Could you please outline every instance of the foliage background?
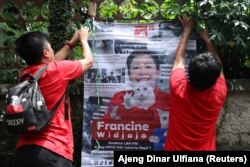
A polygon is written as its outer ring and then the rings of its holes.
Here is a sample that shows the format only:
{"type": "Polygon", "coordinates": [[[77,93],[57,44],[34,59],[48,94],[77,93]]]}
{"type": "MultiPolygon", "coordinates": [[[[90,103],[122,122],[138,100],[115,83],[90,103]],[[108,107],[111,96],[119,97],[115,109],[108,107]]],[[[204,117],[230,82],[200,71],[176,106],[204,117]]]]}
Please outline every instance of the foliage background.
{"type": "MultiPolygon", "coordinates": [[[[162,19],[173,21],[177,21],[177,16],[182,15],[190,15],[195,19],[197,33],[205,26],[209,28],[211,33],[211,37],[214,41],[217,47],[221,53],[224,64],[226,78],[233,79],[250,78],[250,35],[249,31],[250,19],[250,0],[196,0],[163,0],[160,4],[153,0],[138,1],[134,0],[115,1],[111,0],[99,1],[97,12],[97,16],[99,20],[106,20],[113,21],[118,18],[120,22],[151,22],[155,20],[162,19]]],[[[1,16],[5,18],[5,22],[0,23],[0,48],[2,48],[0,54],[1,61],[0,66],[0,83],[15,83],[17,78],[18,70],[26,64],[16,56],[13,49],[14,40],[23,33],[29,31],[39,30],[47,33],[54,50],[57,51],[63,44],[82,23],[81,20],[86,19],[88,1],[80,1],[80,6],[71,0],[46,0],[44,4],[41,8],[37,7],[35,3],[31,1],[26,2],[21,9],[14,3],[5,3],[1,8],[2,12],[1,16]],[[12,22],[19,13],[25,20],[20,23],[12,22]],[[35,20],[40,13],[44,18],[43,22],[35,20]],[[77,14],[81,14],[81,18],[77,20],[73,18],[77,14]]],[[[72,58],[75,59],[81,57],[79,48],[76,48],[72,58]]],[[[197,34],[199,50],[203,50],[202,42],[197,34]]]]}
{"type": "MultiPolygon", "coordinates": [[[[115,1],[111,0],[99,1],[97,12],[97,16],[99,20],[104,20],[113,21],[118,18],[120,22],[150,22],[161,19],[173,21],[177,21],[177,16],[185,14],[191,16],[195,19],[197,33],[205,26],[209,28],[211,33],[211,37],[214,41],[217,47],[221,53],[224,64],[226,78],[233,79],[250,78],[250,35],[249,31],[250,19],[250,0],[185,0],[164,0],[159,3],[153,0],[138,1],[134,0],[115,1]]],[[[40,8],[32,1],[28,1],[20,8],[14,3],[6,3],[0,7],[2,11],[1,17],[5,18],[4,23],[0,23],[0,46],[1,50],[0,55],[1,60],[0,65],[0,83],[15,83],[17,78],[18,70],[26,64],[16,56],[13,49],[14,40],[23,33],[29,31],[39,30],[47,33],[51,43],[55,51],[59,49],[63,44],[82,23],[81,20],[86,19],[88,1],[80,1],[80,5],[71,0],[45,0],[46,3],[40,8]],[[13,21],[19,13],[25,19],[20,23],[13,21]],[[43,15],[44,21],[36,21],[38,14],[43,15]],[[80,19],[74,19],[75,14],[81,14],[80,19]]],[[[72,59],[81,58],[79,47],[74,52],[72,59]]],[[[197,35],[199,50],[203,50],[202,41],[199,41],[199,36],[197,35]]]]}

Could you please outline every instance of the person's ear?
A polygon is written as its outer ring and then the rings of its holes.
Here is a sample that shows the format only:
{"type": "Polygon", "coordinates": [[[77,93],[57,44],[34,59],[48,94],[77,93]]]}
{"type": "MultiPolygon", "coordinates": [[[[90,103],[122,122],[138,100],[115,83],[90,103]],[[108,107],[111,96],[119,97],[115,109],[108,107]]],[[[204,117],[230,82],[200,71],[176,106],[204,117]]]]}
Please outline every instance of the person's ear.
{"type": "Polygon", "coordinates": [[[43,52],[43,57],[47,59],[48,58],[50,58],[49,52],[48,51],[44,49],[43,52]]]}

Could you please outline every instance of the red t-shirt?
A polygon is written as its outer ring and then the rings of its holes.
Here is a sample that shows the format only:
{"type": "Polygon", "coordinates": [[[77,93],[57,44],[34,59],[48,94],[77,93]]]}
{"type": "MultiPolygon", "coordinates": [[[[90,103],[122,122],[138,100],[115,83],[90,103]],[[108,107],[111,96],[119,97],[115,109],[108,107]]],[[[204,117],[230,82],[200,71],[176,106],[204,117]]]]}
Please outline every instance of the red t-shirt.
{"type": "MultiPolygon", "coordinates": [[[[64,98],[55,113],[50,124],[42,131],[38,133],[34,134],[30,134],[20,135],[20,137],[17,144],[17,148],[24,145],[38,145],[46,148],[72,161],[73,159],[73,141],[72,126],[70,116],[70,106],[69,109],[69,119],[65,121],[65,98],[64,98]]],[[[48,109],[51,110],[63,95],[70,80],[78,78],[82,75],[82,64],[78,61],[70,61],[67,60],[63,61],[55,61],[46,65],[48,66],[46,70],[42,75],[39,80],[39,85],[42,93],[45,99],[48,109]]],[[[35,74],[40,67],[45,64],[38,64],[40,65],[30,66],[26,67],[25,69],[21,71],[20,75],[27,73],[35,74]]]]}
{"type": "MultiPolygon", "coordinates": [[[[169,111],[169,95],[165,92],[161,91],[159,88],[155,88],[154,91],[156,99],[155,98],[155,103],[147,109],[137,108],[139,107],[134,107],[128,110],[127,110],[123,104],[123,98],[126,93],[126,92],[127,91],[122,91],[117,93],[113,96],[111,100],[108,108],[108,112],[104,117],[103,119],[111,119],[109,110],[110,112],[111,107],[118,106],[117,113],[121,120],[137,120],[154,122],[155,126],[155,128],[160,128],[160,120],[156,109],[159,109],[165,111],[169,111]]],[[[128,91],[127,93],[131,93],[131,91],[128,91]]]]}
{"type": "Polygon", "coordinates": [[[215,85],[208,89],[203,91],[198,90],[191,86],[188,81],[185,72],[183,68],[179,68],[174,70],[171,74],[170,79],[170,114],[168,130],[167,138],[165,143],[164,150],[183,151],[195,150],[196,151],[211,151],[216,150],[216,123],[220,114],[223,105],[226,98],[227,92],[226,81],[221,77],[218,78],[215,85]]]}

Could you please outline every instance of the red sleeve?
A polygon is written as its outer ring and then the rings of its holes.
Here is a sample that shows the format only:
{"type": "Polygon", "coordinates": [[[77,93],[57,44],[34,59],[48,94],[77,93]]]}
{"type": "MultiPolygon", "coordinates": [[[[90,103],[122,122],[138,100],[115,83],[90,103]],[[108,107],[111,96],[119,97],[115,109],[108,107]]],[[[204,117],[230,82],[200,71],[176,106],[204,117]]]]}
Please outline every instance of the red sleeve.
{"type": "Polygon", "coordinates": [[[130,109],[126,109],[124,105],[120,105],[117,110],[117,115],[121,117],[124,120],[132,120],[141,116],[140,114],[142,113],[139,111],[143,110],[145,113],[146,111],[137,107],[133,107],[130,109]]]}
{"type": "Polygon", "coordinates": [[[122,102],[123,104],[123,98],[126,92],[127,91],[123,91],[119,92],[115,94],[114,95],[111,100],[110,103],[111,106],[117,106],[121,104],[122,102]]]}
{"type": "Polygon", "coordinates": [[[152,128],[160,128],[161,126],[161,125],[158,113],[157,113],[156,109],[152,109],[151,107],[147,109],[143,109],[135,106],[130,109],[126,109],[124,105],[120,105],[117,110],[117,115],[123,120],[128,120],[143,121],[147,121],[152,123],[152,128]]]}
{"type": "Polygon", "coordinates": [[[79,61],[75,61],[65,60],[63,61],[55,61],[55,67],[59,69],[58,70],[59,74],[64,81],[68,82],[68,81],[76,79],[82,76],[82,66],[80,62],[79,61]]]}
{"type": "Polygon", "coordinates": [[[227,95],[227,89],[226,80],[224,78],[220,77],[219,77],[216,82],[213,92],[213,96],[216,98],[218,103],[224,103],[225,100],[227,95]]]}
{"type": "Polygon", "coordinates": [[[119,92],[117,93],[112,97],[108,106],[108,110],[106,114],[104,115],[103,119],[111,119],[110,116],[110,111],[113,106],[118,106],[122,104],[123,102],[123,97],[125,93],[125,91],[121,91],[123,92],[119,92]]]}
{"type": "Polygon", "coordinates": [[[165,111],[169,111],[170,109],[169,104],[170,106],[170,98],[169,94],[165,93],[167,92],[162,91],[158,88],[156,86],[154,93],[155,91],[156,100],[155,104],[154,104],[149,108],[153,110],[159,109],[165,111]]]}
{"type": "Polygon", "coordinates": [[[170,79],[170,92],[176,94],[180,94],[178,93],[182,92],[182,90],[187,84],[187,79],[185,71],[183,68],[177,68],[171,72],[170,79]]]}

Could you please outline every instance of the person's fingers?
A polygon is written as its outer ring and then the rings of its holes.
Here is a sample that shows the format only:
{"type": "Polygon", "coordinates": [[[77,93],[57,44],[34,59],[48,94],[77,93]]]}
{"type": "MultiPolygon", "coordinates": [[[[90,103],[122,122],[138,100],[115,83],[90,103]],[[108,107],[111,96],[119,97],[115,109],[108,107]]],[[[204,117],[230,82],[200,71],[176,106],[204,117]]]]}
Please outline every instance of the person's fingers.
{"type": "Polygon", "coordinates": [[[89,31],[89,28],[87,26],[83,26],[82,29],[85,30],[89,31]]]}
{"type": "Polygon", "coordinates": [[[193,18],[191,16],[187,16],[183,15],[182,16],[178,16],[179,20],[183,21],[184,20],[189,20],[193,18]]]}

